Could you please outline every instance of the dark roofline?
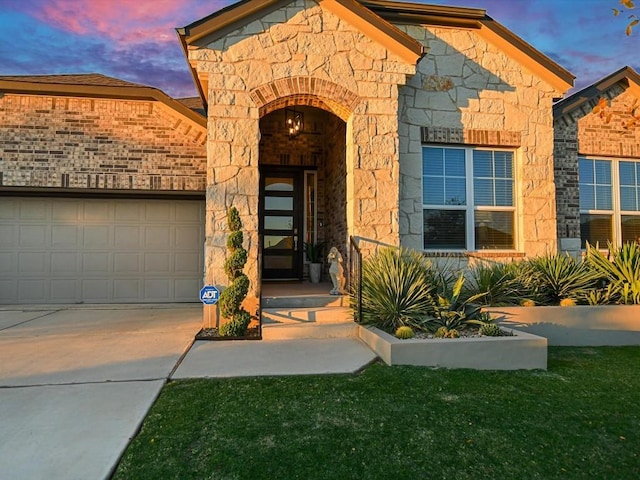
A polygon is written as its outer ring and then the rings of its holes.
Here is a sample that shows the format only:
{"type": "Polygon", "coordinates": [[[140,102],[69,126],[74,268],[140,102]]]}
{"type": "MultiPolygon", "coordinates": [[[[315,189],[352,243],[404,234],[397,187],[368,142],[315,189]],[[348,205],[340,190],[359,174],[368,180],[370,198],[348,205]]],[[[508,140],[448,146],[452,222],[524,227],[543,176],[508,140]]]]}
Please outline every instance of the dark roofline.
{"type": "MultiPolygon", "coordinates": [[[[30,80],[35,76],[24,76],[25,80],[20,80],[20,76],[14,76],[11,80],[0,78],[0,93],[13,93],[37,95],[67,96],[78,97],[157,101],[161,103],[204,128],[207,126],[207,119],[169,96],[157,88],[134,84],[127,86],[86,85],[79,83],[69,83],[41,82],[30,80]]],[[[47,75],[51,78],[55,76],[47,75]]],[[[82,73],[78,77],[82,77],[82,73]]]]}
{"type": "Polygon", "coordinates": [[[629,87],[632,83],[640,88],[640,76],[631,66],[625,66],[613,73],[578,91],[564,99],[559,101],[554,104],[553,109],[554,118],[560,117],[575,110],[590,101],[601,96],[607,90],[619,83],[625,84],[625,87],[629,87]]]}

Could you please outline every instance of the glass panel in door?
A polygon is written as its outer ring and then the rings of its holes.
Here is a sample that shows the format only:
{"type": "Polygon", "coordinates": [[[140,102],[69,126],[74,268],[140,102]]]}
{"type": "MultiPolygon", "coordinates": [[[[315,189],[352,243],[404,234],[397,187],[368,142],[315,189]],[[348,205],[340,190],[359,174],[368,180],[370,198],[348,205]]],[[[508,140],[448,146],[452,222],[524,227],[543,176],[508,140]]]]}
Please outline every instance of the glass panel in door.
{"type": "Polygon", "coordinates": [[[301,231],[302,227],[301,214],[301,172],[272,170],[264,168],[261,175],[261,209],[260,224],[262,236],[262,278],[267,279],[302,279],[302,248],[301,231]]]}

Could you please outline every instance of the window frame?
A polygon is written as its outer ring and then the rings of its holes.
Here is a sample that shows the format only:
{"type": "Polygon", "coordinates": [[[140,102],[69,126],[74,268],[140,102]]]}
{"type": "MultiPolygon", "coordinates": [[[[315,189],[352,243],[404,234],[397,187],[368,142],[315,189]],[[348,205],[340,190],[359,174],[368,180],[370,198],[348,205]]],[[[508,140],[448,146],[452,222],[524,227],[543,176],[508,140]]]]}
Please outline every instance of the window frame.
{"type": "MultiPolygon", "coordinates": [[[[433,148],[451,150],[464,150],[465,168],[465,187],[466,205],[450,205],[428,204],[424,203],[425,177],[424,164],[421,164],[421,195],[423,220],[425,210],[453,210],[465,212],[465,248],[425,248],[425,233],[424,222],[422,228],[422,251],[433,253],[444,252],[485,252],[496,253],[507,252],[511,253],[518,251],[520,235],[519,220],[519,208],[517,154],[517,149],[509,148],[476,146],[472,145],[423,144],[421,152],[423,162],[425,149],[433,148]],[[475,186],[473,151],[507,152],[511,154],[512,192],[512,206],[505,206],[476,205],[474,191],[475,186]],[[476,249],[475,216],[475,211],[500,212],[511,212],[513,229],[513,247],[496,249],[476,249]]],[[[495,179],[500,177],[481,177],[495,179]]]]}
{"type": "MultiPolygon", "coordinates": [[[[623,242],[622,237],[622,217],[634,216],[640,218],[640,200],[637,200],[638,210],[622,210],[621,194],[620,165],[622,162],[626,162],[635,164],[636,175],[640,168],[640,159],[632,158],[610,157],[578,154],[578,167],[581,160],[598,161],[604,161],[609,163],[611,172],[611,210],[593,209],[584,209],[579,205],[579,215],[608,215],[611,219],[611,243],[617,247],[621,246],[623,242]]],[[[580,198],[582,195],[582,183],[579,175],[578,182],[578,192],[580,198]]],[[[637,178],[635,184],[637,191],[636,195],[640,195],[640,183],[637,178]]],[[[600,245],[600,249],[607,249],[606,245],[600,245]]],[[[580,226],[582,229],[582,221],[580,221],[580,226]]],[[[581,244],[583,240],[581,237],[581,244]]]]}

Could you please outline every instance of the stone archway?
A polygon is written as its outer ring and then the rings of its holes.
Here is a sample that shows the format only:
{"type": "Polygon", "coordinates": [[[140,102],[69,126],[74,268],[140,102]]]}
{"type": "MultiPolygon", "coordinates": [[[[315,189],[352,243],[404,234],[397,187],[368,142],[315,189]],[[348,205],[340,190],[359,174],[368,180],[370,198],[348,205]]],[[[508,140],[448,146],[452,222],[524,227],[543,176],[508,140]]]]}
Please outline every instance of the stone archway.
{"type": "Polygon", "coordinates": [[[270,105],[283,105],[280,109],[271,110],[259,119],[261,136],[259,154],[260,188],[259,230],[261,234],[261,279],[300,279],[308,277],[308,264],[303,253],[303,244],[308,243],[324,243],[328,246],[334,246],[347,258],[347,240],[349,229],[347,218],[347,153],[346,122],[326,109],[315,106],[324,104],[321,99],[306,96],[302,98],[288,97],[270,105]],[[287,113],[296,112],[303,120],[302,131],[291,136],[286,121],[287,113]]]}

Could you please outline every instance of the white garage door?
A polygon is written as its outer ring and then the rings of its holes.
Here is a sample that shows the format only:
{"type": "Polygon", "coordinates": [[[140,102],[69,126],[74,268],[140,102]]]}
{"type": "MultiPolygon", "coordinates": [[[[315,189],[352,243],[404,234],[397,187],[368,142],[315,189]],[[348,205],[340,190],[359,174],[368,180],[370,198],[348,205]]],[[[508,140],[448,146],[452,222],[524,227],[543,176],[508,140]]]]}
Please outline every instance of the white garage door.
{"type": "Polygon", "coordinates": [[[172,200],[25,198],[0,197],[0,304],[80,303],[196,302],[203,277],[204,224],[204,201],[172,200]]]}

